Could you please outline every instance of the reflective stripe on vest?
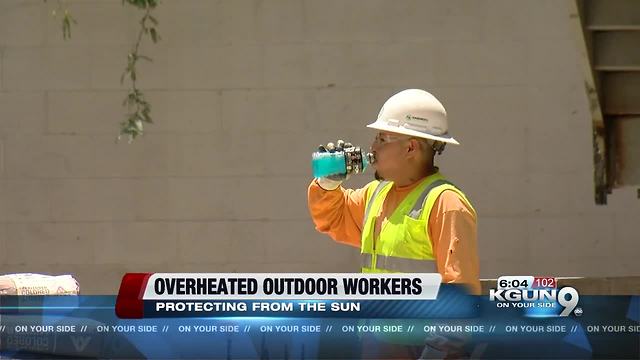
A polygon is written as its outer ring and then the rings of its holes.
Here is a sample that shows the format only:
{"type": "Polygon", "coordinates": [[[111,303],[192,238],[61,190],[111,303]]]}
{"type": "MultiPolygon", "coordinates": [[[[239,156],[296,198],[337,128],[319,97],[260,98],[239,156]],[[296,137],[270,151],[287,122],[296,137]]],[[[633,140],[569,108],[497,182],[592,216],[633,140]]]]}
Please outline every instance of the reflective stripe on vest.
{"type": "Polygon", "coordinates": [[[363,227],[366,222],[368,218],[373,202],[373,201],[376,197],[389,182],[390,181],[382,181],[380,182],[379,182],[368,202],[364,215],[363,225],[363,227]]]}
{"type": "Polygon", "coordinates": [[[424,203],[430,191],[435,188],[439,186],[444,184],[448,184],[453,185],[449,181],[442,179],[433,182],[423,190],[423,191],[416,201],[412,210],[407,215],[415,219],[419,218],[423,209],[424,203]]]}
{"type": "Polygon", "coordinates": [[[391,256],[366,254],[368,253],[361,253],[361,264],[363,268],[370,268],[373,262],[373,258],[375,255],[376,263],[376,268],[394,272],[419,273],[424,272],[429,273],[433,273],[437,272],[436,262],[433,260],[425,260],[404,258],[391,256]]]}

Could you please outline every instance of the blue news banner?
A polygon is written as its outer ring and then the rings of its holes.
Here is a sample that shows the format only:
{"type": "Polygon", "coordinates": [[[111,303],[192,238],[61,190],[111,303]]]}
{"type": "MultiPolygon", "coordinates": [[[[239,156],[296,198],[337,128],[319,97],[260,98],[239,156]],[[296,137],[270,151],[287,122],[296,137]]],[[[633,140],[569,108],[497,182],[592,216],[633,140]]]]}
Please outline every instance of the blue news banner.
{"type": "MultiPolygon", "coordinates": [[[[390,343],[418,350],[437,339],[453,343],[468,356],[479,358],[597,358],[636,359],[640,357],[640,296],[582,296],[574,313],[565,317],[555,316],[561,309],[541,313],[531,312],[531,308],[516,306],[505,307],[487,296],[469,296],[458,287],[446,285],[439,290],[437,301],[314,301],[315,306],[324,302],[325,311],[295,309],[302,301],[264,301],[260,303],[293,303],[292,311],[272,311],[261,305],[263,311],[235,312],[220,312],[218,316],[154,318],[120,319],[114,314],[116,296],[0,297],[0,356],[16,358],[61,357],[113,358],[308,359],[323,359],[376,358],[376,344],[390,343]],[[333,303],[339,308],[352,309],[345,311],[329,311],[333,303]],[[354,310],[355,304],[359,304],[360,310],[354,310]]],[[[245,301],[249,310],[252,301],[245,301]]]]}

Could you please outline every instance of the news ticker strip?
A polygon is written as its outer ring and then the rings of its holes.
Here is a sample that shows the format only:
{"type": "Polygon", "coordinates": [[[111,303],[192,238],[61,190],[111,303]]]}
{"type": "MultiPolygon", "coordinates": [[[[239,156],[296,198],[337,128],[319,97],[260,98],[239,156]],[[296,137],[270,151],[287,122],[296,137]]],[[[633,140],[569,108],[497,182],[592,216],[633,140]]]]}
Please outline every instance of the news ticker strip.
{"type": "Polygon", "coordinates": [[[176,311],[186,316],[206,316],[201,313],[223,313],[239,316],[247,315],[256,316],[256,312],[269,311],[269,316],[276,312],[309,311],[325,311],[320,309],[327,305],[334,311],[351,311],[361,303],[357,302],[349,303],[347,301],[372,300],[386,301],[393,300],[409,301],[418,300],[436,300],[440,287],[441,277],[438,273],[383,274],[308,273],[303,275],[252,273],[128,273],[123,277],[116,304],[116,314],[122,318],[132,318],[172,316],[176,311]],[[304,301],[320,301],[319,305],[304,301]],[[329,303],[322,305],[327,301],[343,301],[329,303]],[[280,303],[284,300],[292,301],[287,303],[280,303]]]}
{"type": "Polygon", "coordinates": [[[533,334],[554,333],[563,334],[574,333],[580,331],[596,334],[640,334],[640,325],[596,323],[584,326],[579,324],[528,325],[516,324],[504,324],[488,322],[480,323],[471,319],[463,324],[447,324],[442,321],[435,323],[431,321],[424,321],[420,323],[413,321],[403,324],[396,321],[392,324],[382,325],[367,325],[341,324],[334,322],[324,325],[320,325],[309,322],[305,324],[288,324],[281,322],[270,323],[269,319],[261,322],[245,321],[221,321],[215,324],[209,323],[205,324],[191,323],[185,320],[180,324],[167,325],[158,320],[156,324],[134,325],[110,325],[104,324],[81,325],[33,325],[19,321],[11,321],[10,325],[0,325],[0,333],[9,334],[71,334],[94,333],[199,333],[237,334],[254,332],[259,333],[360,333],[397,333],[416,332],[450,334],[485,334],[489,333],[516,334],[533,334]]]}

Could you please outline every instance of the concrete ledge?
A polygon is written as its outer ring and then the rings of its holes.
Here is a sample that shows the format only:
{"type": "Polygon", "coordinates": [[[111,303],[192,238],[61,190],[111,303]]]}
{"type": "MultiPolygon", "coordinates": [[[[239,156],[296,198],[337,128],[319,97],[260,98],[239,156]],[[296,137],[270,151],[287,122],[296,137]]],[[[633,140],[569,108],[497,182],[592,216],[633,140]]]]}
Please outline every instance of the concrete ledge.
{"type": "MultiPolygon", "coordinates": [[[[570,277],[558,277],[558,287],[569,286],[573,287],[582,295],[640,295],[640,276],[631,276],[627,277],[612,277],[592,278],[570,277]]],[[[488,294],[490,288],[495,288],[497,279],[481,279],[482,290],[482,294],[488,294]]]]}

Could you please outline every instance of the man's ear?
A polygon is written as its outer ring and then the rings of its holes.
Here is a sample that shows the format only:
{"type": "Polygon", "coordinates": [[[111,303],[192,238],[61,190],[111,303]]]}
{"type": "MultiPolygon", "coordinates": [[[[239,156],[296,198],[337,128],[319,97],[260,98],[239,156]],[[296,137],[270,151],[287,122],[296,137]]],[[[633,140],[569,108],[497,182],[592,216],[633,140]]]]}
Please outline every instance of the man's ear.
{"type": "Polygon", "coordinates": [[[420,150],[421,145],[420,144],[418,139],[412,138],[413,139],[409,139],[409,142],[407,146],[407,153],[412,154],[417,154],[420,150]]]}

